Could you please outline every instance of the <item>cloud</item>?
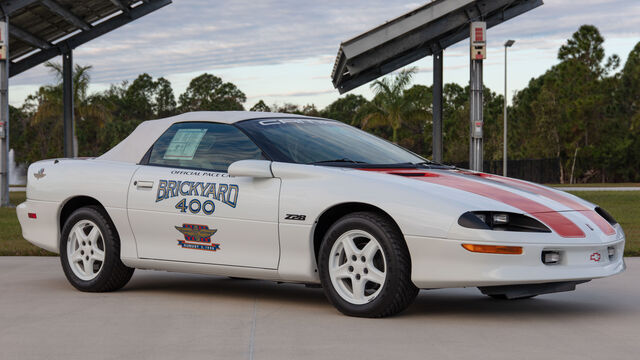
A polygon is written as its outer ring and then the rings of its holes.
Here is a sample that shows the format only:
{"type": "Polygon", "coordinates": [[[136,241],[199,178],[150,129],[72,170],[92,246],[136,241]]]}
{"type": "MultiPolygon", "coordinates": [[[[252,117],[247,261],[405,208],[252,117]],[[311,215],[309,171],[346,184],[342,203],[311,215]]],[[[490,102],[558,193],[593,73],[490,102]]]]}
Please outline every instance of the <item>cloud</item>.
{"type": "Polygon", "coordinates": [[[250,96],[250,98],[258,98],[281,97],[302,97],[319,95],[335,93],[335,89],[331,88],[329,89],[320,90],[312,91],[298,91],[279,93],[262,94],[258,95],[250,96]]]}
{"type": "MultiPolygon", "coordinates": [[[[94,81],[100,83],[117,83],[126,79],[131,79],[144,72],[159,76],[245,66],[288,63],[304,59],[317,58],[318,62],[327,66],[327,81],[340,42],[424,4],[420,2],[407,3],[399,0],[329,0],[323,1],[303,0],[233,0],[219,1],[197,0],[175,0],[172,4],[76,49],[74,59],[76,63],[93,65],[92,76],[94,81]]],[[[517,38],[516,52],[536,50],[547,56],[555,56],[552,52],[582,24],[592,23],[598,26],[605,37],[619,37],[638,36],[637,19],[640,15],[640,7],[636,0],[581,0],[578,5],[575,0],[547,0],[544,5],[524,15],[489,30],[489,52],[497,56],[505,39],[517,38]]],[[[53,78],[40,66],[12,79],[12,85],[40,85],[53,78]]],[[[461,43],[444,53],[449,57],[467,57],[466,43],[461,43]]]]}

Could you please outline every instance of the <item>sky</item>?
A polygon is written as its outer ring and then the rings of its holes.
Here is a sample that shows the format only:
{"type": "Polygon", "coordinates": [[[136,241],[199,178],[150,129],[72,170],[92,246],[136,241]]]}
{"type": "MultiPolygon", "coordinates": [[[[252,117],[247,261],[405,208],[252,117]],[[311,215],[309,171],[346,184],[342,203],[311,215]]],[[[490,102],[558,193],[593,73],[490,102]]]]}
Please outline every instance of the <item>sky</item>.
{"type": "MultiPolygon", "coordinates": [[[[147,16],[77,48],[74,52],[74,63],[92,66],[90,92],[104,91],[112,84],[133,80],[141,73],[148,73],[155,78],[162,76],[171,81],[177,99],[192,78],[206,72],[236,84],[247,96],[246,109],[262,99],[269,105],[289,103],[303,105],[312,103],[321,109],[340,97],[333,87],[330,76],[340,43],[385,22],[427,3],[392,0],[230,0],[218,1],[196,0],[174,0],[171,4],[147,16]]],[[[544,0],[544,5],[487,31],[487,58],[484,62],[484,84],[498,93],[504,93],[504,42],[509,38],[517,41],[508,53],[508,99],[517,91],[525,87],[531,78],[539,76],[557,62],[557,50],[583,23],[597,26],[605,39],[606,55],[619,54],[623,66],[629,53],[640,39],[640,0],[544,0]]],[[[53,83],[56,79],[41,65],[10,79],[10,104],[18,106],[40,86],[53,83]]],[[[469,80],[469,44],[466,40],[444,50],[444,81],[467,85],[469,80]]],[[[427,57],[411,64],[419,69],[413,83],[428,85],[432,83],[432,57],[427,57]]],[[[371,98],[372,92],[367,84],[349,92],[371,98]]]]}

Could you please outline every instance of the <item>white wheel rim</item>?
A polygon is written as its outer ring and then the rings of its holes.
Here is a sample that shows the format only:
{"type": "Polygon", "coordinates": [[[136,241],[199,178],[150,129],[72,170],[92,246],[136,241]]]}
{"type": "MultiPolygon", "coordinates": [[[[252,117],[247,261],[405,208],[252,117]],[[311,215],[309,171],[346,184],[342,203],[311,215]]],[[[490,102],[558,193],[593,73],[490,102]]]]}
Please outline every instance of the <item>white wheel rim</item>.
{"type": "Polygon", "coordinates": [[[387,270],[386,259],[379,242],[370,234],[361,230],[351,230],[341,235],[335,242],[332,247],[329,260],[329,274],[333,287],[341,298],[352,304],[361,305],[373,301],[383,289],[385,283],[387,270]]]}
{"type": "Polygon", "coordinates": [[[74,274],[81,280],[88,281],[97,277],[103,267],[105,256],[104,238],[98,226],[93,222],[89,220],[81,220],[74,225],[69,234],[67,244],[67,256],[68,262],[74,274]]]}

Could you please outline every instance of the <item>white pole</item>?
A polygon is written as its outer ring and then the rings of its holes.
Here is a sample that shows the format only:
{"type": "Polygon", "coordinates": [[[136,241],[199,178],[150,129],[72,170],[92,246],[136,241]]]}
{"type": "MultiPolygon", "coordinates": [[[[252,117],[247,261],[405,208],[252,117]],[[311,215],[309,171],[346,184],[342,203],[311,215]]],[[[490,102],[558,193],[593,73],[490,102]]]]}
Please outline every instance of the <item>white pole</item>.
{"type": "Polygon", "coordinates": [[[507,131],[507,126],[508,121],[507,116],[507,65],[507,52],[508,48],[512,46],[515,42],[515,40],[507,40],[504,45],[504,49],[505,53],[504,56],[504,88],[503,121],[504,122],[503,129],[504,133],[503,134],[503,176],[507,177],[507,160],[508,162],[507,153],[507,146],[508,142],[507,131]]]}
{"type": "Polygon", "coordinates": [[[504,72],[505,70],[504,77],[504,109],[503,120],[504,124],[503,129],[504,132],[503,137],[503,176],[507,177],[507,50],[508,46],[505,46],[505,53],[504,72]]]}

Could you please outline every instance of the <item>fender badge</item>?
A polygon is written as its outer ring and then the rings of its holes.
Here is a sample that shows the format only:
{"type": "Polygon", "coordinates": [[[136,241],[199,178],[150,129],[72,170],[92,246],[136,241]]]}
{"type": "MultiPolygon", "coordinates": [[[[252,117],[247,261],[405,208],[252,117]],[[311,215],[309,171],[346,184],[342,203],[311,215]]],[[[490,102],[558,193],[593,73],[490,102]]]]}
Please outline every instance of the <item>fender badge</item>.
{"type": "Polygon", "coordinates": [[[36,179],[40,179],[46,176],[46,174],[44,172],[44,168],[41,168],[38,172],[34,173],[34,176],[36,179]]]}

